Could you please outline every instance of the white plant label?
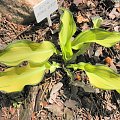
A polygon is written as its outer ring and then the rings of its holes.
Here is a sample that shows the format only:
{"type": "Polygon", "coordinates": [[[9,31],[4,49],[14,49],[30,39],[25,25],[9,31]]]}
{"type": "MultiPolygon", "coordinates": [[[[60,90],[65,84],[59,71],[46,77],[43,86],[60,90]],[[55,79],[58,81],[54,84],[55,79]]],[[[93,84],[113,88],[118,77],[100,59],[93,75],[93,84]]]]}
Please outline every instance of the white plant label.
{"type": "Polygon", "coordinates": [[[33,7],[34,12],[37,22],[38,23],[42,21],[43,19],[48,18],[49,25],[51,25],[51,23],[50,14],[51,14],[58,9],[58,7],[57,0],[42,0],[41,2],[33,7]]]}

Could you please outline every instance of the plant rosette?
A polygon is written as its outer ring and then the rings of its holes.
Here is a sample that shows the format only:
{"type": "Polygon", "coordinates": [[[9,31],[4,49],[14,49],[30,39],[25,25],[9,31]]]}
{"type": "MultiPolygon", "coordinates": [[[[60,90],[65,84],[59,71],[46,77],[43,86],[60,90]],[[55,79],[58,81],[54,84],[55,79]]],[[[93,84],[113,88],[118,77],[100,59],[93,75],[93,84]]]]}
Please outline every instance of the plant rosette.
{"type": "Polygon", "coordinates": [[[93,28],[87,30],[80,33],[72,40],[73,36],[75,33],[77,29],[76,25],[71,12],[70,11],[66,9],[61,9],[63,10],[63,14],[61,16],[61,22],[59,36],[59,43],[61,50],[60,52],[56,52],[58,51],[55,46],[52,42],[46,41],[40,43],[30,42],[32,41],[21,40],[14,43],[11,43],[8,47],[1,51],[0,52],[0,63],[4,64],[11,67],[0,73],[0,91],[4,91],[9,93],[12,92],[21,91],[24,87],[26,85],[35,85],[39,83],[43,78],[46,70],[50,70],[51,73],[55,71],[57,69],[55,68],[60,68],[62,67],[67,74],[73,80],[73,76],[71,72],[71,69],[77,70],[78,69],[84,70],[86,73],[92,86],[105,90],[115,90],[120,93],[120,75],[115,72],[110,68],[105,66],[106,65],[93,65],[89,63],[79,62],[81,63],[76,64],[76,60],[78,55],[84,54],[87,49],[89,48],[91,43],[96,43],[102,46],[107,47],[111,47],[120,41],[120,33],[118,32],[110,32],[106,30],[99,28],[101,24],[102,20],[101,18],[97,18],[93,19],[93,28]],[[49,60],[51,56],[53,56],[54,53],[58,55],[62,55],[62,59],[64,60],[64,65],[59,65],[61,64],[56,62],[50,63],[49,60]],[[24,61],[28,61],[28,65],[27,66],[19,67],[19,64],[23,62],[24,61]]]}

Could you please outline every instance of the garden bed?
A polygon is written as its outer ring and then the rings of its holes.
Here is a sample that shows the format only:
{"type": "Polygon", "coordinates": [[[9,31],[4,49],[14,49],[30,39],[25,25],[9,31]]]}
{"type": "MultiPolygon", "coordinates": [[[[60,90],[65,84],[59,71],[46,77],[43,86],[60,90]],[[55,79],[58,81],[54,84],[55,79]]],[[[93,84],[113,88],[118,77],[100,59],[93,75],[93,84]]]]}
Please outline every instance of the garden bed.
{"type": "MultiPolygon", "coordinates": [[[[61,69],[57,69],[54,73],[50,74],[48,71],[45,76],[42,82],[35,86],[26,86],[22,92],[12,93],[9,94],[1,92],[0,95],[0,120],[34,120],[93,120],[120,120],[120,95],[115,91],[106,91],[94,88],[89,84],[88,77],[83,72],[78,70],[73,73],[75,77],[74,79],[78,84],[76,85],[70,84],[70,80],[68,76],[67,78],[66,72],[61,69]],[[91,92],[87,92],[79,85],[78,81],[81,81],[87,85],[93,88],[91,92]],[[54,95],[51,95],[52,93],[53,91],[54,95]]],[[[82,31],[86,30],[92,27],[91,19],[96,16],[103,18],[103,22],[101,28],[105,29],[109,31],[115,31],[120,32],[120,9],[113,0],[73,0],[75,1],[70,0],[64,1],[59,1],[59,6],[70,9],[77,25],[77,30],[76,35],[82,31]]],[[[60,14],[57,10],[51,17],[53,22],[53,26],[51,27],[48,26],[47,20],[42,21],[38,24],[34,21],[28,25],[21,25],[10,22],[6,17],[2,16],[0,20],[0,48],[1,50],[6,47],[9,43],[23,39],[25,40],[29,39],[30,41],[39,42],[43,41],[48,40],[54,43],[59,48],[58,43],[57,45],[58,39],[58,34],[60,22],[60,14]]],[[[113,69],[120,74],[120,47],[119,43],[114,46],[109,48],[101,47],[100,45],[94,44],[83,54],[78,57],[76,62],[89,62],[93,64],[107,64],[113,69]],[[113,61],[111,66],[109,63],[109,60],[113,61]]],[[[58,62],[63,62],[60,57],[54,57],[50,59],[52,60],[54,59],[58,62]]],[[[2,71],[7,67],[1,63],[0,70],[2,71]]]]}

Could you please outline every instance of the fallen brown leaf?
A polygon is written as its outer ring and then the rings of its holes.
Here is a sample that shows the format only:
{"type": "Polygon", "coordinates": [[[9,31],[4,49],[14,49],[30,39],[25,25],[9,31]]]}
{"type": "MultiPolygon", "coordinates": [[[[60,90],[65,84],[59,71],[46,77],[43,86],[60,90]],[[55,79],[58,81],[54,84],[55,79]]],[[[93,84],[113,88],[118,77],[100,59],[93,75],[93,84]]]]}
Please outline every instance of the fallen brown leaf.
{"type": "Polygon", "coordinates": [[[77,22],[80,23],[85,22],[89,22],[89,20],[81,15],[80,13],[77,17],[77,22]]]}
{"type": "Polygon", "coordinates": [[[60,82],[56,84],[55,84],[52,89],[50,95],[49,102],[52,103],[56,102],[56,99],[59,94],[59,92],[58,92],[61,88],[63,85],[64,84],[60,82]]]}
{"type": "Polygon", "coordinates": [[[110,57],[106,57],[105,60],[106,64],[108,64],[112,70],[113,69],[116,73],[117,71],[117,69],[113,61],[110,57]]]}
{"type": "Polygon", "coordinates": [[[110,68],[116,72],[117,74],[117,69],[114,63],[112,62],[110,66],[110,68]]]}
{"type": "Polygon", "coordinates": [[[119,32],[120,26],[115,26],[114,29],[116,32],[119,32]]]}
{"type": "Polygon", "coordinates": [[[44,108],[49,109],[47,110],[51,112],[55,115],[58,116],[62,116],[63,114],[63,106],[60,106],[54,103],[52,105],[48,105],[44,108]]]}
{"type": "Polygon", "coordinates": [[[116,2],[115,5],[116,8],[119,13],[120,13],[120,3],[118,2],[116,2]]]}
{"type": "Polygon", "coordinates": [[[101,54],[102,56],[102,47],[98,47],[98,48],[95,53],[96,54],[94,55],[99,57],[101,54]]]}
{"type": "Polygon", "coordinates": [[[42,108],[48,105],[48,102],[44,101],[40,102],[40,104],[42,107],[42,108]]]}
{"type": "Polygon", "coordinates": [[[116,49],[119,50],[120,50],[120,44],[118,42],[115,46],[116,49]]]}
{"type": "Polygon", "coordinates": [[[79,3],[83,3],[88,0],[74,0],[74,3],[77,5],[81,4],[79,3]]]}
{"type": "Polygon", "coordinates": [[[66,107],[73,109],[75,109],[77,104],[79,104],[74,100],[68,99],[70,100],[66,100],[64,104],[66,107]]]}
{"type": "Polygon", "coordinates": [[[64,84],[60,82],[56,84],[55,84],[52,89],[50,96],[51,96],[60,90],[63,85],[64,84]]]}
{"type": "Polygon", "coordinates": [[[73,112],[68,108],[65,108],[64,111],[64,115],[66,120],[74,120],[73,112]]]}
{"type": "Polygon", "coordinates": [[[120,15],[120,14],[117,10],[117,8],[113,8],[109,15],[109,18],[114,19],[119,17],[120,15]]]}
{"type": "Polygon", "coordinates": [[[16,109],[14,107],[10,106],[9,111],[11,115],[14,115],[16,111],[16,109]]]}
{"type": "Polygon", "coordinates": [[[107,64],[111,65],[112,59],[110,57],[106,57],[105,60],[106,64],[107,64]]]}

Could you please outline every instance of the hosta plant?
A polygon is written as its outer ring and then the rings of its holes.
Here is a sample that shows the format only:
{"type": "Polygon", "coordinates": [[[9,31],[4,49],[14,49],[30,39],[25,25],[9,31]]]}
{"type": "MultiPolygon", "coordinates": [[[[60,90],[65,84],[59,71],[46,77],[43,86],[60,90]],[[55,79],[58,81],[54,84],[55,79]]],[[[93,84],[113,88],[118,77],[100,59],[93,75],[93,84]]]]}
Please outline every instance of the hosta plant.
{"type": "Polygon", "coordinates": [[[2,72],[0,72],[0,91],[11,92],[21,91],[24,87],[26,85],[36,85],[42,80],[46,70],[50,70],[50,72],[54,72],[56,68],[62,68],[72,79],[71,69],[77,70],[78,69],[85,71],[87,75],[92,86],[105,90],[115,90],[119,92],[120,94],[120,75],[116,73],[111,69],[108,67],[104,65],[92,65],[91,63],[87,63],[81,62],[76,64],[76,60],[78,55],[86,53],[85,52],[87,48],[88,49],[91,43],[95,43],[105,47],[111,47],[120,41],[120,33],[116,32],[110,32],[106,30],[99,28],[102,21],[101,19],[97,18],[93,20],[93,24],[94,24],[93,28],[90,29],[82,32],[75,37],[73,37],[77,29],[76,25],[71,12],[65,9],[64,8],[62,16],[61,17],[61,22],[59,36],[59,43],[61,50],[56,50],[56,48],[54,44],[48,41],[45,41],[40,43],[30,42],[32,41],[21,40],[14,43],[12,43],[5,49],[0,52],[0,63],[7,65],[9,68],[2,72]],[[51,64],[49,61],[50,57],[54,54],[55,55],[56,54],[61,56],[64,61],[64,65],[59,65],[61,64],[54,61],[51,64]],[[24,61],[28,61],[28,65],[26,66],[20,67],[19,65],[24,61]]]}

